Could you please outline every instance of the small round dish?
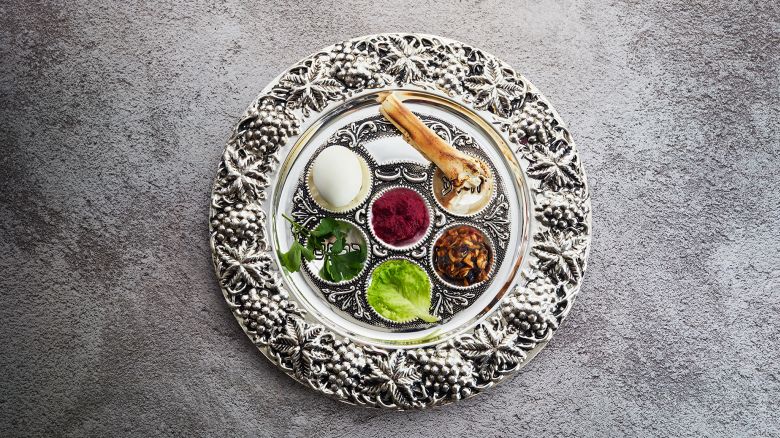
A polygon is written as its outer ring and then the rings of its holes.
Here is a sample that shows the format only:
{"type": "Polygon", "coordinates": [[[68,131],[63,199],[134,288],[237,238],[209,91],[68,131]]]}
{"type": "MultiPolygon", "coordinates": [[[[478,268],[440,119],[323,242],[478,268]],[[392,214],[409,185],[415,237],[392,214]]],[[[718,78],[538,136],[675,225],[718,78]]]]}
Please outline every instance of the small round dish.
{"type": "Polygon", "coordinates": [[[368,205],[368,225],[373,238],[387,248],[394,251],[408,251],[418,247],[423,244],[430,233],[432,228],[434,217],[428,199],[422,195],[419,191],[406,185],[398,185],[386,188],[377,192],[368,205]],[[374,223],[376,218],[374,212],[377,202],[393,192],[405,191],[415,197],[424,208],[426,213],[426,222],[424,227],[419,230],[410,238],[406,239],[406,242],[399,244],[395,244],[388,242],[377,234],[374,223]]]}
{"type": "MultiPolygon", "coordinates": [[[[450,206],[445,202],[445,198],[452,193],[452,185],[449,180],[436,166],[432,165],[432,169],[430,183],[434,198],[438,206],[442,209],[453,215],[465,218],[473,217],[483,212],[495,198],[498,192],[494,178],[490,183],[489,188],[485,188],[491,192],[480,198],[480,202],[476,203],[466,210],[459,208],[454,208],[450,206]]],[[[481,155],[470,150],[464,150],[463,152],[485,163],[493,176],[497,173],[493,165],[481,155]]]]}
{"type": "Polygon", "coordinates": [[[494,274],[494,270],[496,259],[494,246],[490,238],[486,233],[470,224],[466,223],[453,223],[440,231],[435,235],[431,242],[430,256],[431,270],[434,274],[437,280],[440,281],[445,288],[460,290],[468,290],[475,289],[491,281],[491,278],[494,274]],[[455,283],[453,279],[447,278],[440,273],[437,264],[437,254],[436,249],[442,236],[449,231],[459,227],[465,227],[474,230],[485,242],[489,252],[485,279],[468,285],[463,285],[455,283]]]}
{"type": "MultiPolygon", "coordinates": [[[[336,282],[328,280],[322,277],[319,272],[323,265],[323,259],[321,255],[317,254],[315,260],[311,261],[304,261],[303,265],[306,272],[311,278],[328,286],[345,286],[357,282],[363,276],[366,267],[370,265],[371,252],[367,250],[367,259],[361,271],[356,274],[353,278],[336,282]]],[[[348,220],[342,219],[338,219],[339,222],[348,223],[351,227],[350,231],[347,236],[346,241],[348,245],[352,245],[354,251],[354,245],[359,244],[368,245],[370,241],[368,237],[361,227],[348,220]]]]}
{"type": "MultiPolygon", "coordinates": [[[[428,281],[428,286],[432,289],[434,285],[430,276],[422,266],[417,262],[407,257],[399,256],[392,256],[383,260],[382,262],[375,265],[365,280],[365,289],[368,290],[373,280],[374,271],[385,263],[396,260],[401,260],[408,262],[417,267],[423,272],[426,273],[426,277],[428,281]]],[[[369,307],[371,313],[378,319],[387,324],[393,324],[397,322],[383,316],[377,310],[370,306],[369,307]]]]}
{"type": "Polygon", "coordinates": [[[306,173],[306,188],[312,200],[322,209],[332,213],[347,213],[353,211],[366,201],[373,185],[373,177],[365,158],[359,154],[356,155],[361,168],[362,178],[362,185],[357,195],[346,205],[342,207],[335,207],[331,205],[322,197],[313,181],[312,169],[314,163],[312,162],[308,167],[306,173]]]}

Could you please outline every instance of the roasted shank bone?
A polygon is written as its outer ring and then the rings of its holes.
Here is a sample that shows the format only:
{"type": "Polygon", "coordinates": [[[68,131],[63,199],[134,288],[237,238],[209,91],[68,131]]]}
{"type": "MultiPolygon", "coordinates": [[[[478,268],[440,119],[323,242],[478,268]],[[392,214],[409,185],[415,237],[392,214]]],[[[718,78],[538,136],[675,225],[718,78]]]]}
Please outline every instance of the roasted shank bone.
{"type": "Polygon", "coordinates": [[[380,103],[380,113],[394,124],[401,132],[405,141],[414,147],[425,157],[436,165],[451,181],[456,192],[466,191],[471,192],[480,192],[483,184],[487,182],[490,174],[488,167],[485,163],[461,152],[446,142],[431,129],[405,105],[395,92],[381,94],[377,99],[380,103]]]}

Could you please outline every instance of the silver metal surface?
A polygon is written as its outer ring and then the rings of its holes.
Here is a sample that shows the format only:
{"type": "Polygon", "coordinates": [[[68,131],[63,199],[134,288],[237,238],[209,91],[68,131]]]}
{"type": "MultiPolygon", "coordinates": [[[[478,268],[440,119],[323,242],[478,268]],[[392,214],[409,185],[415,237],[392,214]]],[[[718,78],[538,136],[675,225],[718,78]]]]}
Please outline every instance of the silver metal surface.
{"type": "MultiPolygon", "coordinates": [[[[289,180],[296,198],[307,201],[294,202],[290,213],[293,218],[311,227],[328,217],[351,223],[365,236],[370,256],[366,269],[353,279],[335,284],[323,279],[317,274],[320,267],[319,259],[306,264],[307,279],[311,287],[323,294],[325,301],[355,319],[371,326],[379,326],[409,332],[414,328],[429,328],[437,326],[419,320],[400,324],[385,320],[368,305],[364,287],[355,286],[368,282],[372,270],[379,264],[390,258],[402,257],[421,265],[430,278],[432,286],[432,313],[446,321],[461,310],[474,304],[493,282],[494,274],[486,281],[468,288],[453,286],[440,278],[435,272],[430,261],[433,245],[442,231],[456,224],[470,225],[482,231],[491,243],[494,265],[502,265],[510,235],[511,216],[506,200],[509,196],[495,167],[470,136],[449,123],[426,115],[421,115],[423,121],[462,150],[489,163],[496,178],[491,204],[475,214],[464,217],[449,212],[436,202],[432,184],[435,166],[412,161],[392,160],[379,163],[367,148],[373,142],[384,148],[386,155],[396,153],[398,146],[394,147],[389,140],[394,137],[403,148],[401,152],[408,148],[402,144],[401,133],[380,114],[349,123],[339,129],[310,156],[305,166],[306,172],[296,180],[289,180]],[[324,148],[337,145],[349,147],[368,163],[373,182],[367,198],[354,208],[341,213],[335,213],[307,200],[311,198],[308,175],[314,159],[324,148]],[[413,244],[403,247],[395,247],[384,242],[375,235],[372,226],[372,205],[382,194],[396,188],[406,188],[417,192],[428,206],[430,222],[425,234],[413,244]],[[494,238],[498,245],[492,245],[494,238]]],[[[291,276],[294,282],[300,276],[291,276]]],[[[302,283],[298,288],[310,286],[302,283]]]]}
{"type": "MultiPolygon", "coordinates": [[[[582,280],[590,235],[590,202],[585,177],[573,141],[558,115],[536,89],[513,69],[491,55],[457,42],[433,36],[388,34],[358,38],[326,48],[298,63],[267,86],[235,127],[218,172],[212,197],[211,238],[215,267],[225,298],[249,337],[265,355],[299,382],[348,403],[402,409],[428,407],[470,396],[492,386],[527,363],[545,345],[571,307],[582,280]],[[375,94],[384,90],[402,90],[415,112],[432,116],[470,134],[506,185],[484,211],[472,218],[496,246],[506,240],[506,254],[486,292],[439,327],[399,331],[350,321],[299,274],[282,274],[274,251],[290,243],[289,231],[279,221],[279,213],[295,210],[300,216],[318,211],[313,202],[297,189],[306,164],[322,140],[338,134],[346,145],[360,136],[344,123],[376,113],[375,94]]],[[[340,296],[358,300],[363,282],[354,282],[340,296]]],[[[353,222],[363,225],[368,216],[356,209],[353,222]]],[[[394,177],[394,173],[381,171],[374,179],[394,177]]]]}

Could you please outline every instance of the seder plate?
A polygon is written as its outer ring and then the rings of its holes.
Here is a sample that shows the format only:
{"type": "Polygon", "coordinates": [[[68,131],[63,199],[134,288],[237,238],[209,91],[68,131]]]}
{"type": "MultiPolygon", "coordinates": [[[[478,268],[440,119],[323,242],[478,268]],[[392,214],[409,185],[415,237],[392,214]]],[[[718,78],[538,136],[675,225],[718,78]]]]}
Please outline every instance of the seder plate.
{"type": "Polygon", "coordinates": [[[489,164],[496,181],[491,202],[478,211],[466,216],[449,212],[438,203],[433,186],[434,179],[440,177],[434,165],[419,157],[403,142],[401,133],[380,114],[349,123],[339,129],[321,146],[317,148],[304,169],[309,169],[315,157],[326,147],[337,145],[349,147],[365,160],[372,180],[366,200],[351,210],[340,213],[331,212],[318,205],[309,191],[308,170],[296,181],[291,216],[305,226],[312,228],[323,218],[330,217],[350,223],[359,230],[359,240],[368,243],[370,257],[363,272],[353,279],[336,284],[321,279],[318,273],[323,263],[316,261],[306,264],[307,278],[315,291],[319,291],[326,300],[358,322],[368,326],[379,326],[409,331],[436,326],[419,320],[406,323],[390,322],[374,311],[366,301],[365,290],[368,286],[372,269],[388,259],[403,258],[420,265],[427,273],[432,285],[432,302],[431,313],[440,317],[444,323],[461,311],[473,305],[492,284],[496,275],[491,275],[486,281],[466,287],[455,285],[440,277],[432,267],[433,244],[446,229],[461,225],[467,225],[478,229],[492,245],[493,266],[502,266],[508,247],[512,217],[507,199],[511,196],[504,186],[502,177],[492,162],[470,135],[448,122],[422,114],[418,114],[424,122],[461,151],[482,159],[489,164]],[[424,198],[431,212],[431,225],[424,237],[410,247],[397,249],[385,244],[375,236],[369,223],[372,200],[389,190],[400,187],[411,189],[424,198]],[[413,158],[377,161],[377,155],[395,158],[407,155],[413,158]],[[346,135],[354,131],[355,135],[346,135]]]}
{"type": "Polygon", "coordinates": [[[544,347],[571,308],[582,281],[590,238],[590,201],[585,177],[573,140],[554,109],[527,80],[493,55],[442,37],[406,34],[382,34],[353,39],[321,50],[290,68],[265,88],[237,123],[227,144],[212,193],[210,232],[214,264],[225,298],[245,332],[263,354],[298,382],[342,401],[359,405],[400,409],[423,408],[469,397],[489,388],[526,364],[544,347]],[[403,140],[399,132],[378,113],[377,93],[395,90],[424,122],[456,148],[486,160],[497,179],[496,189],[490,202],[480,211],[467,217],[450,213],[436,201],[435,190],[442,188],[434,166],[403,140]],[[312,229],[325,216],[349,222],[355,227],[352,238],[366,242],[370,253],[364,270],[353,280],[336,284],[319,279],[317,259],[293,275],[281,270],[275,250],[286,251],[294,240],[281,214],[286,213],[312,229]],[[442,319],[437,323],[394,323],[375,313],[364,299],[372,269],[384,260],[404,257],[424,268],[432,283],[432,312],[442,319]],[[350,210],[336,213],[326,211],[312,197],[307,184],[308,168],[319,151],[334,144],[350,148],[364,159],[372,178],[365,200],[350,210]],[[485,235],[495,256],[487,281],[467,288],[450,285],[431,269],[432,244],[444,230],[459,223],[475,227],[485,235]],[[371,199],[394,186],[415,189],[428,203],[432,225],[423,239],[411,248],[397,249],[384,244],[374,236],[370,225],[371,199]]]}

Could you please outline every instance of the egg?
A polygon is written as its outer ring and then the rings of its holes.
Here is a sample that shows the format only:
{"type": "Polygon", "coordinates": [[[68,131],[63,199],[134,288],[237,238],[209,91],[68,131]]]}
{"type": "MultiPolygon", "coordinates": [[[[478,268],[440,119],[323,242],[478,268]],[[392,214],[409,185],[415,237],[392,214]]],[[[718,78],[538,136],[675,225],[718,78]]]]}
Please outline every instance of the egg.
{"type": "Polygon", "coordinates": [[[361,191],[363,176],[362,166],[357,155],[346,147],[340,146],[331,146],[324,149],[315,159],[312,166],[312,182],[322,198],[333,207],[340,208],[349,204],[361,191]]]}

